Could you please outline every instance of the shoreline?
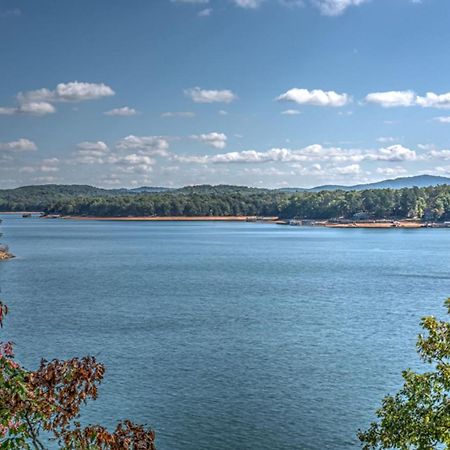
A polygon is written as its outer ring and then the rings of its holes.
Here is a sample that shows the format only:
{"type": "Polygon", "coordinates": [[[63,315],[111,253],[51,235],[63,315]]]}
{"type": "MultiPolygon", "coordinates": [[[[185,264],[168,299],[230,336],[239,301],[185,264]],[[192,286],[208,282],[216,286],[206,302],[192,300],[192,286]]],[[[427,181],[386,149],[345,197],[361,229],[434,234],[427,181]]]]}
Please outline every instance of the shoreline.
{"type": "Polygon", "coordinates": [[[399,221],[395,223],[383,222],[374,223],[370,222],[366,222],[345,224],[335,224],[329,223],[322,225],[329,228],[360,228],[383,229],[391,228],[395,229],[402,228],[412,229],[423,228],[427,228],[425,223],[418,222],[399,221]]]}
{"type": "MultiPolygon", "coordinates": [[[[448,222],[444,224],[431,222],[423,222],[416,220],[391,220],[347,222],[343,223],[335,222],[329,222],[325,220],[311,220],[307,219],[299,220],[293,220],[281,219],[275,216],[262,217],[256,216],[129,216],[125,217],[121,216],[81,216],[69,215],[65,216],[55,215],[50,215],[39,217],[45,219],[59,219],[79,221],[105,221],[128,222],[240,222],[272,224],[305,227],[317,227],[347,229],[397,229],[440,228],[450,228],[448,222]]],[[[0,214],[22,214],[18,212],[11,212],[1,213],[0,214]]]]}
{"type": "Polygon", "coordinates": [[[216,221],[225,222],[273,222],[277,220],[277,217],[269,217],[259,220],[255,218],[247,216],[147,216],[125,217],[87,216],[63,216],[60,218],[67,220],[92,221],[144,221],[167,222],[169,221],[174,222],[190,222],[207,221],[212,222],[216,221]]]}

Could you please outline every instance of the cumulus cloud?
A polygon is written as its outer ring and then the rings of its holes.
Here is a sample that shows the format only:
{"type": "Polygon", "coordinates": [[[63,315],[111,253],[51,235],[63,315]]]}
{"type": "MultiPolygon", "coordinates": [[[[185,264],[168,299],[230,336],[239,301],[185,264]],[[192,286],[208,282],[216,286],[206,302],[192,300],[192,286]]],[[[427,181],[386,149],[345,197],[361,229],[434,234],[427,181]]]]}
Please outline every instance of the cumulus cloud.
{"type": "Polygon", "coordinates": [[[141,154],[151,155],[168,156],[169,143],[167,139],[160,136],[140,136],[130,135],[120,140],[115,147],[120,150],[139,150],[141,154]]]}
{"type": "Polygon", "coordinates": [[[54,113],[56,110],[52,103],[61,102],[76,102],[101,98],[114,95],[115,93],[110,87],[102,83],[101,84],[80,82],[61,83],[53,90],[46,88],[23,92],[18,93],[16,97],[17,102],[17,106],[9,107],[0,107],[0,115],[17,115],[21,114],[28,115],[41,116],[54,113]]]}
{"type": "Polygon", "coordinates": [[[278,148],[272,148],[266,151],[249,150],[229,152],[215,155],[176,155],[172,158],[180,162],[205,164],[210,163],[214,164],[241,163],[247,164],[252,163],[267,163],[271,162],[292,163],[313,162],[350,163],[353,165],[366,161],[384,161],[388,162],[407,161],[414,161],[417,157],[416,152],[398,144],[389,147],[371,150],[355,149],[346,149],[339,147],[325,147],[318,144],[314,144],[300,149],[278,148]]]}
{"type": "Polygon", "coordinates": [[[109,116],[132,116],[137,114],[138,113],[136,109],[128,107],[129,106],[123,106],[125,107],[116,108],[105,112],[102,114],[109,116]]]}
{"type": "Polygon", "coordinates": [[[37,167],[39,171],[48,173],[49,172],[56,172],[60,171],[58,166],[60,162],[58,158],[48,158],[41,161],[43,162],[37,167]]]}
{"type": "Polygon", "coordinates": [[[337,167],[334,169],[337,174],[342,175],[357,175],[361,172],[361,168],[359,164],[354,164],[350,165],[341,167],[337,167]]]}
{"type": "Polygon", "coordinates": [[[368,94],[365,99],[366,102],[376,104],[386,108],[395,107],[401,106],[406,107],[414,105],[416,100],[416,94],[412,91],[389,91],[385,92],[376,92],[368,94]]]}
{"type": "Polygon", "coordinates": [[[441,149],[443,150],[430,150],[428,154],[428,157],[431,159],[450,160],[450,150],[446,149],[441,149]]]}
{"type": "Polygon", "coordinates": [[[153,170],[153,166],[156,161],[149,156],[133,153],[123,156],[114,155],[110,157],[108,162],[117,166],[118,169],[122,172],[132,174],[145,174],[153,170]]]}
{"type": "Polygon", "coordinates": [[[334,91],[325,91],[318,89],[311,90],[299,88],[293,88],[282,94],[275,99],[279,101],[288,101],[303,105],[327,106],[334,107],[342,107],[349,103],[351,99],[347,94],[339,94],[334,91]]]}
{"type": "Polygon", "coordinates": [[[232,91],[227,89],[223,90],[212,90],[202,89],[199,87],[195,87],[193,88],[187,89],[184,91],[185,95],[191,98],[194,102],[199,103],[213,103],[217,102],[222,103],[230,103],[238,98],[232,91]]]}
{"type": "Polygon", "coordinates": [[[0,107],[0,115],[18,115],[22,114],[27,115],[41,116],[54,113],[56,111],[53,105],[47,102],[30,102],[21,104],[15,107],[0,107]]]}
{"type": "Polygon", "coordinates": [[[419,96],[413,91],[408,90],[404,91],[396,91],[376,92],[368,94],[365,99],[366,102],[380,105],[387,108],[394,107],[402,107],[419,106],[427,108],[450,109],[450,93],[438,94],[431,92],[426,93],[425,96],[419,96]]]}
{"type": "Polygon", "coordinates": [[[417,156],[416,152],[405,147],[399,144],[398,144],[387,147],[379,149],[377,155],[372,159],[382,161],[380,160],[389,161],[409,161],[416,160],[417,156]]]}
{"type": "Polygon", "coordinates": [[[37,145],[32,141],[28,139],[24,138],[21,138],[17,140],[4,143],[0,143],[0,150],[3,151],[11,152],[32,151],[36,151],[37,149],[37,145]]]}
{"type": "Polygon", "coordinates": [[[450,93],[438,94],[432,92],[428,92],[424,97],[417,97],[417,105],[428,108],[429,107],[437,108],[442,109],[446,109],[450,108],[450,93]]]}
{"type": "Polygon", "coordinates": [[[106,143],[102,141],[92,142],[85,141],[77,144],[76,157],[76,162],[87,164],[101,164],[106,162],[106,158],[109,153],[109,149],[106,143]]]}
{"type": "Polygon", "coordinates": [[[227,137],[224,133],[212,132],[211,133],[196,135],[191,135],[190,138],[215,148],[222,149],[226,147],[227,137]]]}
{"type": "Polygon", "coordinates": [[[313,0],[313,2],[319,9],[323,15],[336,16],[342,14],[345,10],[351,6],[357,6],[367,2],[369,0],[313,0]]]}
{"type": "Polygon", "coordinates": [[[18,99],[21,104],[32,102],[75,102],[98,99],[115,95],[115,92],[108,86],[103,83],[92,83],[73,81],[75,82],[63,83],[59,83],[54,90],[43,88],[18,94],[18,99]]]}

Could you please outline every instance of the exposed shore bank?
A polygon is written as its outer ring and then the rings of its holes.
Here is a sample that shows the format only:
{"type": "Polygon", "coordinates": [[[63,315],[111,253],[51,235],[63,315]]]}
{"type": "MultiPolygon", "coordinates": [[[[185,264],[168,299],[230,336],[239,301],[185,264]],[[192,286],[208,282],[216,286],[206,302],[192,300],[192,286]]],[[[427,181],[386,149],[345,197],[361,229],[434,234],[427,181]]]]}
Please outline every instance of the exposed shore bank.
{"type": "Polygon", "coordinates": [[[322,220],[311,220],[307,219],[297,220],[291,220],[281,219],[275,216],[264,217],[248,216],[129,216],[125,217],[117,216],[71,216],[49,215],[41,217],[45,219],[58,219],[82,221],[110,221],[133,222],[239,222],[253,222],[294,226],[301,226],[335,228],[355,228],[378,229],[399,228],[403,229],[428,228],[450,228],[450,222],[441,223],[425,222],[409,219],[403,220],[379,220],[357,221],[353,222],[349,221],[342,222],[322,220]]]}
{"type": "Polygon", "coordinates": [[[382,229],[391,228],[410,228],[408,229],[417,228],[425,228],[427,224],[420,222],[402,221],[393,223],[385,222],[367,222],[344,224],[338,224],[328,223],[323,226],[331,228],[384,228],[382,229]]]}

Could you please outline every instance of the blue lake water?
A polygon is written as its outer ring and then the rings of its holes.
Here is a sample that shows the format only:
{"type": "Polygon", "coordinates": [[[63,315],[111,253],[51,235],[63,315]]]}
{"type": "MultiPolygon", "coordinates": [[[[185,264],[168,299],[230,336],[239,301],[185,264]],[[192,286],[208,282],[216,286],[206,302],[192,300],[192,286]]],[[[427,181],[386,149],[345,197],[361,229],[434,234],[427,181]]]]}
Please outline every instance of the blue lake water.
{"type": "Polygon", "coordinates": [[[421,316],[428,314],[443,315],[443,300],[450,295],[450,230],[356,230],[290,227],[244,223],[159,223],[74,221],[26,219],[16,216],[3,216],[4,239],[18,258],[0,264],[2,295],[12,309],[2,336],[15,340],[18,359],[34,369],[42,356],[48,359],[93,354],[108,366],[99,399],[84,410],[88,419],[111,426],[117,419],[128,418],[151,425],[157,432],[158,450],[300,449],[310,450],[359,448],[356,432],[370,423],[382,397],[400,386],[402,369],[419,365],[414,347],[421,316]]]}

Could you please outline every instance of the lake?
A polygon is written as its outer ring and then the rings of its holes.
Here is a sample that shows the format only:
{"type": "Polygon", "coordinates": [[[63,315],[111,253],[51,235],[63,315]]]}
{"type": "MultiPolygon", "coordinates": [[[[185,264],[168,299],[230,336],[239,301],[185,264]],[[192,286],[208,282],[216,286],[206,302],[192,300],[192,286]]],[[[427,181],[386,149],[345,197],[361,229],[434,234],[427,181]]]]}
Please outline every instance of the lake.
{"type": "Polygon", "coordinates": [[[382,230],[308,228],[247,223],[108,222],[29,219],[3,215],[4,240],[18,258],[0,264],[1,295],[11,308],[3,337],[15,340],[18,360],[35,369],[41,357],[49,359],[93,354],[108,367],[98,400],[85,409],[87,419],[111,426],[117,419],[128,418],[151,425],[156,430],[158,450],[300,449],[310,450],[359,448],[356,432],[370,423],[382,397],[400,386],[402,369],[420,365],[414,347],[421,317],[427,314],[444,315],[443,300],[450,295],[450,229],[382,230]]]}

